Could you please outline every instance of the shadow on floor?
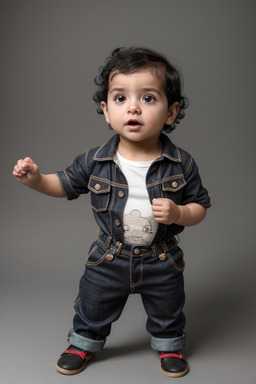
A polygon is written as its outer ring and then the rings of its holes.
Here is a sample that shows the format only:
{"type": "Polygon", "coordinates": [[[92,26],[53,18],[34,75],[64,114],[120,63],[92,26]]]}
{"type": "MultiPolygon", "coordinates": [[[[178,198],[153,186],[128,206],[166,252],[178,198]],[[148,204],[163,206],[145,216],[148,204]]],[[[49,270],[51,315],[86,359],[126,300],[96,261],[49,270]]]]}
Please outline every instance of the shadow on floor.
{"type": "Polygon", "coordinates": [[[141,340],[140,338],[136,340],[125,343],[125,345],[119,345],[117,341],[114,346],[109,345],[111,346],[106,345],[106,346],[102,351],[102,352],[97,355],[97,359],[98,361],[102,360],[111,359],[120,356],[128,355],[136,353],[140,353],[143,351],[149,351],[150,349],[149,337],[144,337],[142,336],[141,340]]]}
{"type": "Polygon", "coordinates": [[[249,288],[250,284],[241,286],[236,285],[230,282],[229,287],[221,287],[219,283],[217,290],[205,293],[203,291],[200,296],[191,298],[186,307],[187,326],[186,331],[187,336],[186,347],[186,356],[192,355],[195,351],[203,346],[215,345],[219,343],[219,348],[223,348],[223,344],[228,345],[232,345],[242,337],[245,339],[248,335],[249,340],[250,331],[248,327],[255,312],[252,304],[256,300],[251,297],[252,293],[249,288]]]}

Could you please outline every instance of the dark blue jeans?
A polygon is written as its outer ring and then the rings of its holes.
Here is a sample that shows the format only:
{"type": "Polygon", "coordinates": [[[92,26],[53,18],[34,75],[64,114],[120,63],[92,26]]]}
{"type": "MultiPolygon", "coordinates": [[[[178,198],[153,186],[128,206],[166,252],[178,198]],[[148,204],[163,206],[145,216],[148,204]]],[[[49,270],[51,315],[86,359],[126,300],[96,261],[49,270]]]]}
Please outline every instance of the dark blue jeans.
{"type": "Polygon", "coordinates": [[[101,350],[111,330],[111,324],[119,318],[130,293],[137,293],[141,295],[144,307],[148,316],[146,328],[151,335],[151,345],[154,350],[163,351],[173,351],[182,347],[184,343],[183,336],[183,329],[185,325],[185,317],[182,311],[185,300],[183,276],[184,265],[182,252],[174,238],[165,243],[161,242],[150,247],[143,247],[123,245],[101,233],[98,239],[91,247],[86,264],[85,272],[81,279],[79,293],[75,305],[76,314],[74,318],[74,327],[69,336],[69,343],[93,353],[101,350]]]}

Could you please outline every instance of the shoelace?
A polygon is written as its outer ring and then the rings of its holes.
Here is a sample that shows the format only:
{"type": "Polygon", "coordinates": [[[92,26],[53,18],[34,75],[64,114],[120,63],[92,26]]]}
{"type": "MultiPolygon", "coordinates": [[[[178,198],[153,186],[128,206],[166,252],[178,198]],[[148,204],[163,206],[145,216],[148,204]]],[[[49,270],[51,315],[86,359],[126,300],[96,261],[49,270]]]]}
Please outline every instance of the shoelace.
{"type": "Polygon", "coordinates": [[[176,358],[183,359],[183,355],[180,353],[172,353],[168,354],[170,353],[161,352],[160,355],[160,359],[163,359],[168,357],[172,357],[176,358]]]}
{"type": "Polygon", "coordinates": [[[77,351],[73,350],[65,350],[64,353],[67,354],[67,353],[79,355],[83,360],[86,358],[87,352],[82,351],[82,352],[77,351]]]}

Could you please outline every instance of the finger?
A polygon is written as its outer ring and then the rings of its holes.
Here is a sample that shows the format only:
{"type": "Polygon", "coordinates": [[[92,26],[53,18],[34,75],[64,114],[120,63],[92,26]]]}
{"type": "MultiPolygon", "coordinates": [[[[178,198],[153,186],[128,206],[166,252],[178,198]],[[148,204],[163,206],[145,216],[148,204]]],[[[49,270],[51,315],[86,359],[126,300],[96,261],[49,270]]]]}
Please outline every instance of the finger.
{"type": "Polygon", "coordinates": [[[27,167],[33,168],[35,164],[35,163],[30,157],[26,157],[24,160],[24,163],[26,163],[27,167]]]}
{"type": "Polygon", "coordinates": [[[31,158],[27,157],[24,159],[22,159],[17,162],[17,169],[18,171],[23,173],[24,174],[28,171],[30,171],[34,169],[35,162],[34,164],[34,162],[31,158]]]}
{"type": "Polygon", "coordinates": [[[153,211],[153,215],[156,219],[156,216],[158,218],[163,217],[163,215],[162,211],[153,211]]]}
{"type": "Polygon", "coordinates": [[[152,204],[155,205],[162,205],[164,199],[162,198],[155,198],[152,200],[152,204]]]}
{"type": "Polygon", "coordinates": [[[35,163],[34,162],[31,158],[27,156],[28,157],[23,158],[25,159],[23,160],[31,163],[35,163]]]}
{"type": "Polygon", "coordinates": [[[14,168],[13,172],[12,172],[15,177],[21,176],[20,172],[19,174],[14,168]]]}
{"type": "Polygon", "coordinates": [[[25,174],[27,172],[25,171],[21,168],[20,169],[20,165],[17,164],[14,166],[13,173],[15,176],[21,176],[25,174]]]}
{"type": "Polygon", "coordinates": [[[20,159],[19,161],[18,159],[16,166],[16,170],[19,171],[24,170],[24,166],[25,162],[24,159],[20,159]]]}
{"type": "Polygon", "coordinates": [[[152,200],[152,204],[160,204],[167,203],[172,200],[169,200],[171,199],[166,198],[155,198],[152,200]]]}
{"type": "Polygon", "coordinates": [[[164,204],[159,202],[158,203],[154,203],[152,204],[152,208],[153,210],[157,210],[158,211],[163,209],[164,208],[164,204]]]}
{"type": "Polygon", "coordinates": [[[24,163],[24,168],[27,172],[29,171],[33,171],[35,167],[35,163],[27,162],[24,163]]]}
{"type": "Polygon", "coordinates": [[[163,210],[160,208],[154,208],[152,209],[153,213],[153,214],[158,215],[162,214],[163,210]]]}

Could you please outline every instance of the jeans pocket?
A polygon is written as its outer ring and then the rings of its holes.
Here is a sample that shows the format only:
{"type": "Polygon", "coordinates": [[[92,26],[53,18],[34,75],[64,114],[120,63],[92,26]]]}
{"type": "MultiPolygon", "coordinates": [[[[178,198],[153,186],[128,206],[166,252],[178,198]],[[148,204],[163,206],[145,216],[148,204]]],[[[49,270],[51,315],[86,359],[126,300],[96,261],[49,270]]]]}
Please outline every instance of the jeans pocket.
{"type": "Polygon", "coordinates": [[[173,266],[178,272],[183,272],[185,268],[185,263],[184,261],[183,252],[179,247],[175,247],[175,248],[167,252],[167,255],[173,266]]]}
{"type": "Polygon", "coordinates": [[[88,257],[86,261],[86,266],[97,266],[101,264],[106,258],[108,262],[113,260],[114,256],[113,257],[114,251],[113,249],[104,249],[96,242],[91,248],[89,252],[88,257]]]}

